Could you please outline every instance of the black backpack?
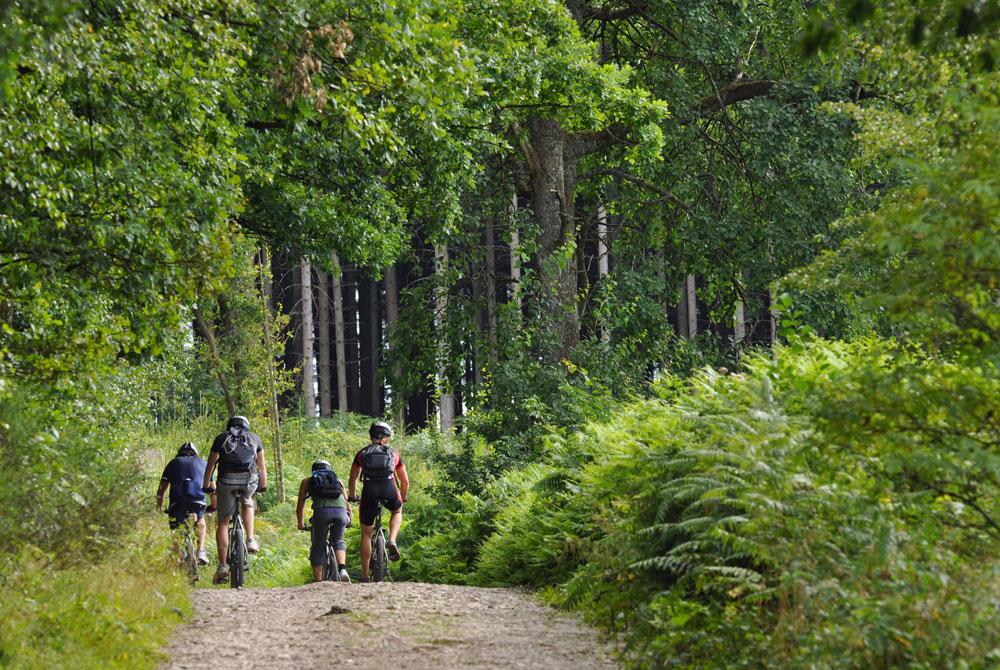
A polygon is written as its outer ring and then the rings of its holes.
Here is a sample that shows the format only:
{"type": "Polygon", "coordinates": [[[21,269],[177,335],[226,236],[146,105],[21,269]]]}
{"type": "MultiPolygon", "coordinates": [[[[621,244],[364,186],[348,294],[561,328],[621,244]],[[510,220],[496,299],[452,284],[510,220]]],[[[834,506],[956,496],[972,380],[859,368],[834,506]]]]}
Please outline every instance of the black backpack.
{"type": "Polygon", "coordinates": [[[310,478],[308,486],[308,492],[311,498],[336,499],[343,495],[343,485],[336,474],[333,470],[318,470],[313,472],[310,478]]]}
{"type": "Polygon", "coordinates": [[[394,468],[394,451],[386,445],[373,444],[362,451],[362,476],[365,481],[386,480],[393,478],[394,468]]]}
{"type": "Polygon", "coordinates": [[[257,450],[256,445],[248,433],[241,429],[230,428],[220,449],[220,462],[233,471],[242,472],[254,472],[256,468],[256,458],[257,450]]]}

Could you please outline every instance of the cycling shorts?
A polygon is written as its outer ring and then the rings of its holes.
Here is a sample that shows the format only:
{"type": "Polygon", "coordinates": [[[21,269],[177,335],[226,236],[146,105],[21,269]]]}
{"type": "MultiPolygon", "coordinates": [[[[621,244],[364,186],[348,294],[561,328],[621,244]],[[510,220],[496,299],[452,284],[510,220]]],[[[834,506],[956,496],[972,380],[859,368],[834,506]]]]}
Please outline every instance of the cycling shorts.
{"type": "Polygon", "coordinates": [[[377,511],[377,502],[381,501],[382,505],[390,512],[398,511],[402,506],[402,501],[395,482],[395,478],[391,479],[368,481],[364,482],[361,496],[360,509],[360,523],[364,526],[373,526],[377,511]]]}
{"type": "Polygon", "coordinates": [[[252,509],[254,505],[253,496],[258,486],[259,479],[257,473],[228,473],[220,476],[217,482],[217,499],[219,519],[227,522],[232,516],[236,508],[236,497],[233,492],[239,490],[243,492],[241,498],[243,506],[252,509]]]}
{"type": "Polygon", "coordinates": [[[193,502],[189,503],[181,503],[171,506],[168,512],[170,516],[170,529],[176,529],[183,525],[190,514],[194,514],[199,521],[203,518],[206,507],[204,503],[193,502]]]}

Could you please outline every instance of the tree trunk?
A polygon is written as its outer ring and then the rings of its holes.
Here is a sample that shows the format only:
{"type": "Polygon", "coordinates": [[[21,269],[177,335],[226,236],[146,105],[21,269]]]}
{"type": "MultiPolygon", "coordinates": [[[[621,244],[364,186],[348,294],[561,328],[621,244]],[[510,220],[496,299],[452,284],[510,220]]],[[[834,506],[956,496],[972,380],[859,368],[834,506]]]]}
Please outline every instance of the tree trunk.
{"type": "MultiPolygon", "coordinates": [[[[246,378],[245,367],[241,356],[234,356],[232,362],[232,374],[228,381],[234,404],[238,409],[246,406],[243,390],[246,378]]],[[[217,334],[217,339],[235,338],[237,330],[235,319],[235,313],[230,304],[228,297],[224,294],[220,294],[217,299],[220,319],[223,326],[217,334]]]]}
{"type": "Polygon", "coordinates": [[[396,350],[399,346],[398,341],[400,334],[395,330],[399,317],[399,300],[397,268],[394,263],[386,269],[383,278],[385,294],[386,316],[386,322],[389,346],[395,360],[391,385],[391,392],[392,410],[395,422],[400,427],[404,426],[405,416],[405,400],[401,393],[403,371],[399,361],[399,356],[396,350]]]}
{"type": "MultiPolygon", "coordinates": [[[[597,246],[598,283],[600,283],[609,272],[609,251],[607,241],[607,213],[603,204],[598,206],[597,215],[597,238],[596,242],[597,246]]],[[[601,323],[600,330],[601,340],[606,343],[610,342],[610,332],[606,323],[601,323]]]]}
{"type": "Polygon", "coordinates": [[[738,344],[743,342],[746,337],[746,329],[745,306],[743,300],[741,299],[736,302],[734,313],[734,343],[738,344]]]}
{"type": "Polygon", "coordinates": [[[360,332],[360,372],[362,413],[372,416],[380,416],[382,411],[381,402],[381,385],[378,378],[379,352],[381,345],[381,333],[378,303],[378,286],[374,279],[366,276],[362,277],[359,272],[358,283],[359,304],[358,308],[360,332]]]}
{"type": "Polygon", "coordinates": [[[518,206],[517,194],[516,190],[512,195],[511,233],[510,252],[511,279],[513,299],[516,305],[518,317],[521,315],[522,305],[522,299],[520,290],[521,272],[521,264],[519,255],[520,247],[520,239],[517,216],[518,206]]]}
{"type": "Polygon", "coordinates": [[[318,329],[318,343],[317,360],[320,401],[320,416],[328,419],[331,415],[332,399],[330,353],[330,312],[329,279],[326,273],[317,269],[316,275],[318,288],[317,295],[318,329]]]}
{"type": "Polygon", "coordinates": [[[203,313],[200,308],[196,306],[193,311],[195,318],[195,324],[198,331],[205,340],[209,347],[210,362],[222,389],[228,413],[230,417],[238,414],[236,402],[231,391],[230,384],[224,370],[216,336],[213,328],[204,317],[203,313]]]}
{"type": "Polygon", "coordinates": [[[369,277],[368,281],[371,298],[369,320],[371,325],[370,334],[370,345],[371,355],[369,360],[371,385],[371,402],[373,409],[373,416],[382,416],[384,409],[384,385],[379,376],[379,370],[381,362],[382,338],[382,324],[379,295],[379,284],[374,277],[369,277]]]}
{"type": "Polygon", "coordinates": [[[303,257],[300,266],[302,292],[301,309],[302,349],[302,381],[304,405],[304,415],[308,418],[314,418],[316,414],[316,405],[314,363],[314,332],[313,311],[312,278],[311,264],[308,258],[303,257]]]}
{"type": "Polygon", "coordinates": [[[769,288],[767,293],[769,324],[769,346],[773,348],[777,344],[778,338],[776,312],[777,314],[774,292],[769,288]]]}
{"type": "Polygon", "coordinates": [[[438,362],[437,379],[439,402],[440,428],[442,433],[449,433],[454,425],[455,411],[454,397],[449,381],[447,371],[450,353],[448,344],[446,324],[447,320],[448,294],[446,274],[448,261],[448,250],[446,245],[441,245],[435,251],[435,272],[438,285],[435,291],[435,324],[438,342],[438,362]]]}
{"type": "Polygon", "coordinates": [[[692,340],[697,334],[698,330],[697,313],[697,304],[695,286],[695,275],[686,275],[685,279],[682,285],[680,299],[677,310],[678,335],[692,340]]]}
{"type": "Polygon", "coordinates": [[[497,352],[497,329],[496,306],[496,267],[495,244],[494,222],[491,217],[484,220],[485,236],[486,274],[485,281],[487,329],[491,358],[496,358],[497,352]]]}
{"type": "Polygon", "coordinates": [[[333,271],[332,282],[332,288],[334,308],[334,319],[336,362],[337,391],[338,411],[345,414],[348,410],[347,397],[347,380],[345,334],[345,325],[342,288],[342,276],[338,257],[335,252],[332,256],[333,271]]]}
{"type": "Polygon", "coordinates": [[[262,306],[263,310],[263,328],[265,355],[267,360],[267,374],[270,398],[269,409],[273,439],[272,444],[275,460],[278,502],[284,502],[286,493],[284,484],[283,461],[283,453],[280,428],[280,418],[276,379],[273,330],[272,289],[270,270],[270,260],[267,248],[263,247],[260,253],[260,264],[259,268],[262,306]]]}
{"type": "Polygon", "coordinates": [[[565,134],[557,122],[546,119],[535,119],[530,122],[531,144],[531,162],[534,213],[539,226],[538,256],[540,283],[546,289],[540,309],[548,322],[550,331],[557,345],[556,350],[543,352],[550,361],[565,358],[578,343],[580,335],[580,323],[577,307],[577,275],[574,260],[575,245],[574,200],[575,176],[575,159],[567,155],[565,134]]]}
{"type": "Polygon", "coordinates": [[[345,336],[345,341],[347,381],[347,400],[349,412],[362,412],[362,406],[360,388],[360,357],[358,329],[359,325],[358,321],[359,317],[357,287],[357,272],[355,268],[349,266],[343,269],[345,336]]]}

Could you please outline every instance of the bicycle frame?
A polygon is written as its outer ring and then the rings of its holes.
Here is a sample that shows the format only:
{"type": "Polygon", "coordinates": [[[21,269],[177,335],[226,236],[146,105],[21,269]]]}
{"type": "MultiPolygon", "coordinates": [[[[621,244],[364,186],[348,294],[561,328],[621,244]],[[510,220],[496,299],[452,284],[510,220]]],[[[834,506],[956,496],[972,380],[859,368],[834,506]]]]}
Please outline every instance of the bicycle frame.
{"type": "Polygon", "coordinates": [[[376,512],[371,539],[371,558],[369,562],[369,575],[371,580],[375,582],[385,581],[389,578],[388,555],[386,548],[387,540],[382,523],[382,500],[375,500],[376,512]]]}
{"type": "MultiPolygon", "coordinates": [[[[194,512],[188,511],[182,523],[172,530],[174,550],[178,557],[181,565],[193,584],[198,580],[198,567],[195,540],[195,534],[190,517],[195,516],[194,512]],[[180,542],[177,541],[177,535],[180,535],[180,542]]],[[[165,513],[172,517],[171,511],[167,509],[165,513]]]]}
{"type": "Polygon", "coordinates": [[[245,571],[249,568],[248,554],[246,543],[246,534],[242,519],[244,489],[234,489],[230,492],[235,498],[234,512],[230,518],[229,529],[229,543],[227,561],[230,568],[230,586],[237,589],[243,586],[245,571]]]}
{"type": "MultiPolygon", "coordinates": [[[[334,581],[339,582],[340,578],[334,546],[332,539],[333,535],[333,528],[331,525],[327,531],[325,542],[326,553],[323,568],[323,581],[334,581]]],[[[301,530],[312,533],[312,526],[307,526],[301,530]]]]}

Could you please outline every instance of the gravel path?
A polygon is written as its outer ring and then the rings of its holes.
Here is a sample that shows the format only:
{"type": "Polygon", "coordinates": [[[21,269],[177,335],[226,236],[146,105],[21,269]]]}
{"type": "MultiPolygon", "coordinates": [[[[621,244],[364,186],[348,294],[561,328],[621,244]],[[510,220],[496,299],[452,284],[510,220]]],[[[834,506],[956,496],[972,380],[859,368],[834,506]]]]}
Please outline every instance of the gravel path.
{"type": "Polygon", "coordinates": [[[295,588],[269,589],[199,589],[194,592],[195,619],[177,627],[167,651],[171,659],[164,667],[172,670],[228,667],[308,670],[335,667],[451,670],[457,668],[617,668],[611,648],[596,632],[572,618],[540,605],[529,595],[510,590],[408,583],[360,584],[317,583],[295,588]]]}

